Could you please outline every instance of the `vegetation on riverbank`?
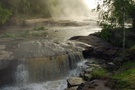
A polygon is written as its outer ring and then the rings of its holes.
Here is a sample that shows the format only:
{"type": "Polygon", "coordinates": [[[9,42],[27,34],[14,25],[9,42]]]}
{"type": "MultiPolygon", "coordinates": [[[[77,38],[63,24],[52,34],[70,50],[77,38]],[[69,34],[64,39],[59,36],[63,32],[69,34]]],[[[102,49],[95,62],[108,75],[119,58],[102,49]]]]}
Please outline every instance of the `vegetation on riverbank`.
{"type": "MultiPolygon", "coordinates": [[[[123,52],[119,53],[119,56],[113,61],[111,62],[115,63],[115,66],[118,66],[118,69],[112,71],[108,71],[112,73],[108,78],[110,83],[109,82],[109,86],[117,90],[134,90],[135,88],[135,59],[135,35],[134,28],[127,28],[125,29],[126,33],[126,37],[125,35],[126,40],[125,45],[125,50],[123,54],[123,52]],[[122,60],[117,60],[119,58],[122,60]]],[[[95,34],[93,34],[101,38],[110,43],[116,47],[122,48],[123,46],[123,29],[119,28],[112,28],[108,27],[110,28],[103,28],[103,30],[102,31],[95,34]]]]}
{"type": "Polygon", "coordinates": [[[8,32],[10,33],[4,33],[0,34],[0,38],[16,38],[20,37],[26,39],[31,38],[35,39],[33,38],[46,38],[48,34],[46,30],[48,29],[42,26],[39,27],[34,27],[33,29],[25,30],[20,33],[8,32]]]}
{"type": "Polygon", "coordinates": [[[135,17],[135,13],[133,12],[135,9],[135,4],[134,0],[106,0],[105,3],[105,5],[109,6],[108,10],[104,12],[102,16],[103,18],[102,23],[100,23],[103,27],[102,31],[95,34],[93,34],[112,44],[113,46],[118,47],[122,50],[124,48],[124,52],[122,51],[118,54],[120,55],[113,59],[112,61],[114,64],[115,62],[115,67],[111,67],[113,68],[117,67],[117,69],[111,69],[113,70],[108,72],[112,73],[108,78],[108,83],[106,84],[115,90],[135,90],[135,53],[135,17]],[[125,28],[125,21],[127,24],[127,20],[132,26],[131,28],[127,27],[125,28]],[[124,35],[124,31],[125,29],[125,34],[124,35]],[[123,47],[123,45],[124,45],[126,46],[123,47]],[[112,2],[114,3],[111,3],[112,2]]]}

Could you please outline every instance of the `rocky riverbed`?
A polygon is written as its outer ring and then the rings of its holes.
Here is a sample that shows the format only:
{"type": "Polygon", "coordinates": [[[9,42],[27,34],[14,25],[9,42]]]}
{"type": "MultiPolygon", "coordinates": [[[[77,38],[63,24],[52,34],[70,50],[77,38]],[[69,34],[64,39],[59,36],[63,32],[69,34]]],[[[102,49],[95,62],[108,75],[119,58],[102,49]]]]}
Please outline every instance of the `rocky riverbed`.
{"type": "MultiPolygon", "coordinates": [[[[48,69],[48,73],[46,77],[48,78],[50,73],[52,73],[51,70],[52,70],[58,74],[54,77],[65,75],[69,72],[69,68],[73,68],[77,65],[74,64],[78,62],[82,59],[82,55],[79,53],[82,53],[84,58],[88,61],[84,64],[87,66],[78,76],[70,77],[67,81],[67,86],[68,86],[67,90],[111,90],[104,84],[108,81],[105,79],[107,76],[101,79],[98,78],[93,75],[93,71],[99,70],[103,71],[101,74],[105,74],[103,70],[104,68],[108,68],[113,69],[111,68],[115,66],[114,65],[111,60],[117,56],[117,52],[119,52],[119,49],[114,47],[110,44],[93,35],[89,34],[92,33],[97,32],[101,30],[101,29],[97,24],[96,19],[90,18],[91,19],[86,18],[88,19],[83,19],[79,21],[69,20],[46,19],[27,20],[24,25],[20,22],[15,25],[17,26],[4,27],[2,28],[0,36],[1,40],[0,41],[1,42],[0,47],[0,58],[1,62],[0,63],[1,77],[5,77],[4,74],[6,74],[9,78],[9,79],[13,77],[11,75],[11,77],[6,73],[14,74],[14,72],[17,72],[15,68],[18,67],[17,68],[21,69],[21,71],[19,75],[22,77],[17,79],[19,80],[24,79],[28,74],[27,68],[32,74],[32,75],[30,82],[32,82],[32,80],[36,81],[40,80],[41,82],[44,78],[43,76],[47,74],[44,72],[47,67],[48,69]],[[60,71],[54,69],[59,67],[60,71]],[[69,65],[64,64],[69,62],[69,65]],[[51,65],[55,67],[50,68],[51,65]],[[24,73],[24,75],[25,76],[20,74],[24,73]],[[16,66],[16,67],[12,67],[12,66],[16,66]],[[49,64],[52,63],[53,61],[53,64],[49,64]],[[23,63],[20,65],[18,64],[23,63]],[[65,71],[67,72],[62,72],[65,71]]],[[[15,81],[11,79],[10,81],[4,82],[5,83],[9,82],[10,83],[14,82],[15,81]]],[[[1,85],[3,85],[3,82],[0,82],[1,85]]],[[[51,75],[51,78],[55,76],[51,75]]],[[[1,79],[5,81],[5,79],[1,78],[1,79]]],[[[25,78],[24,82],[27,81],[25,78]]]]}
{"type": "Polygon", "coordinates": [[[105,67],[107,70],[111,70],[114,69],[115,65],[112,61],[115,57],[117,57],[118,52],[120,52],[120,49],[112,46],[112,45],[105,41],[95,36],[90,34],[91,35],[85,36],[76,36],[69,39],[72,40],[83,42],[86,43],[91,46],[85,48],[85,50],[83,52],[84,57],[88,59],[89,60],[85,63],[88,67],[83,70],[80,74],[79,76],[75,77],[71,77],[68,79],[67,80],[68,84],[68,88],[64,90],[112,90],[111,88],[107,86],[108,80],[108,76],[112,74],[107,71],[104,71],[105,67]],[[87,58],[91,58],[90,60],[87,58]]]}

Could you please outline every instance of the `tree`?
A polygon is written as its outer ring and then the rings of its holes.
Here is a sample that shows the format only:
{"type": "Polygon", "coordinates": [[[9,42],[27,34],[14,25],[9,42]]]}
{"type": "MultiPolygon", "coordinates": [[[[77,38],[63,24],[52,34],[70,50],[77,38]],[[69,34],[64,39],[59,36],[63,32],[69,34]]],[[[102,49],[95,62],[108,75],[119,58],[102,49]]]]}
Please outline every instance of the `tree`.
{"type": "Polygon", "coordinates": [[[104,2],[102,6],[100,6],[101,8],[106,7],[107,7],[107,10],[103,11],[102,15],[103,21],[103,22],[107,22],[106,21],[113,26],[117,26],[117,24],[121,26],[122,26],[123,20],[123,12],[125,15],[125,21],[129,20],[130,18],[132,21],[132,27],[135,28],[135,11],[134,13],[135,9],[135,1],[133,0],[104,0],[104,2]]]}
{"type": "Polygon", "coordinates": [[[1,7],[1,4],[0,7],[0,24],[4,24],[9,18],[11,14],[12,16],[12,14],[11,10],[6,9],[1,7]]]}

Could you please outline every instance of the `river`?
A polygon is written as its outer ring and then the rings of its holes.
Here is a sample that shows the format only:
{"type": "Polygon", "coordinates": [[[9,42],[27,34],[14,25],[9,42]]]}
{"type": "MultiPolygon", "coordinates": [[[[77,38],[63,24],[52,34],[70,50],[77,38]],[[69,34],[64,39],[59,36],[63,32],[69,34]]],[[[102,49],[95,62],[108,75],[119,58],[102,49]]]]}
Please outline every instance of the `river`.
{"type": "MultiPolygon", "coordinates": [[[[102,29],[97,25],[98,13],[96,12],[91,12],[89,17],[75,17],[74,19],[68,18],[63,18],[43,19],[39,19],[27,20],[26,22],[26,26],[22,27],[18,23],[16,27],[12,27],[6,28],[0,33],[10,33],[10,35],[15,35],[15,37],[1,37],[0,44],[1,61],[0,64],[1,65],[0,70],[0,90],[64,90],[67,86],[67,84],[66,79],[71,76],[77,76],[85,66],[84,64],[86,60],[83,57],[82,53],[82,49],[78,48],[74,43],[75,42],[70,42],[68,39],[74,36],[86,36],[92,33],[100,31],[102,29]],[[17,36],[24,32],[29,31],[29,33],[33,33],[33,27],[42,27],[40,26],[44,27],[45,31],[48,34],[44,37],[39,37],[37,38],[33,37],[25,37],[17,36]]],[[[38,32],[42,32],[42,29],[41,31],[38,32]]]]}

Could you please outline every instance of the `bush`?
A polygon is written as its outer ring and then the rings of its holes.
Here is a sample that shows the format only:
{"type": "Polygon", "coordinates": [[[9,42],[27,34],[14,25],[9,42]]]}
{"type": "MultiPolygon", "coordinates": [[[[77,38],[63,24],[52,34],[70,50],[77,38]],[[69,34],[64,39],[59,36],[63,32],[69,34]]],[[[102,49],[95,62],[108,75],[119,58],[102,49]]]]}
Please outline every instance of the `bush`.
{"type": "Polygon", "coordinates": [[[105,78],[106,77],[105,70],[106,69],[101,68],[99,69],[97,69],[93,71],[92,72],[91,74],[93,78],[105,78]]]}
{"type": "Polygon", "coordinates": [[[11,33],[3,33],[5,34],[1,34],[0,37],[4,37],[11,38],[15,38],[17,36],[15,34],[11,33]]]}
{"type": "Polygon", "coordinates": [[[116,82],[115,87],[116,88],[120,90],[127,89],[127,90],[130,89],[135,90],[135,68],[130,68],[132,69],[124,70],[121,72],[111,77],[116,80],[115,84],[116,82]]]}
{"type": "Polygon", "coordinates": [[[5,9],[2,8],[0,4],[0,24],[4,24],[9,18],[12,14],[11,10],[5,9]]]}
{"type": "Polygon", "coordinates": [[[114,83],[114,88],[117,90],[135,90],[135,61],[127,61],[129,62],[124,62],[122,66],[121,64],[121,66],[116,72],[114,75],[115,76],[110,77],[112,78],[112,83],[114,83]]]}
{"type": "Polygon", "coordinates": [[[110,29],[113,28],[109,25],[104,25],[103,29],[101,30],[102,31],[97,34],[98,36],[99,37],[107,41],[109,41],[111,38],[112,34],[110,29]]]}

